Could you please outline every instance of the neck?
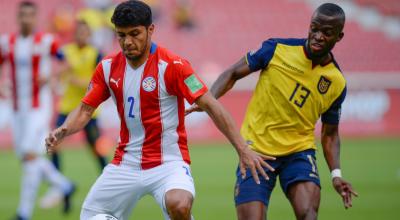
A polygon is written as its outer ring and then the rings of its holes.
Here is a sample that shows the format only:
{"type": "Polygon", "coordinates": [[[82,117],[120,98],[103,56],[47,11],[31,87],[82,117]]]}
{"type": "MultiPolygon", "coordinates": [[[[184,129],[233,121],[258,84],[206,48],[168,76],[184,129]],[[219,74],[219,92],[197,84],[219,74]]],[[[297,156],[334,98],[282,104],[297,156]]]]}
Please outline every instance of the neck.
{"type": "Polygon", "coordinates": [[[20,33],[23,37],[27,37],[32,34],[32,31],[28,30],[21,30],[20,33]]]}

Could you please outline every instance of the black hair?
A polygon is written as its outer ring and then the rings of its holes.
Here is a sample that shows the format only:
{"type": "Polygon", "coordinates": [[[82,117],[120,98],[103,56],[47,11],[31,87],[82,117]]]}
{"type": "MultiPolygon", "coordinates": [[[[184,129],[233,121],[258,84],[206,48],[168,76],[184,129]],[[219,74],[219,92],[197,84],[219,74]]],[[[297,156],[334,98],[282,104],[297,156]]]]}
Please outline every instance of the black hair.
{"type": "Polygon", "coordinates": [[[37,9],[37,7],[36,3],[35,3],[31,1],[21,1],[19,4],[19,8],[26,7],[31,7],[35,9],[37,9]]]}
{"type": "Polygon", "coordinates": [[[330,16],[334,16],[340,18],[344,25],[345,21],[345,13],[343,9],[338,5],[333,3],[325,3],[321,5],[316,9],[317,12],[322,14],[325,15],[330,16]]]}
{"type": "Polygon", "coordinates": [[[149,6],[143,2],[136,0],[131,0],[121,3],[116,7],[112,16],[111,21],[114,25],[119,27],[136,26],[142,26],[149,27],[152,23],[152,14],[151,10],[149,6]]]}

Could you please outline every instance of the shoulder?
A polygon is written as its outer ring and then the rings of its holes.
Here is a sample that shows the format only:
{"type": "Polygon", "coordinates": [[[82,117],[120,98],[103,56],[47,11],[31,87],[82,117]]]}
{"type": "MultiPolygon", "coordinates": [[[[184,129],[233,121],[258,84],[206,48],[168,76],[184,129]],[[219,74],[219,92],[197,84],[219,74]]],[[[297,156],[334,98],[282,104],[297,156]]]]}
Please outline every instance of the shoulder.
{"type": "Polygon", "coordinates": [[[276,44],[281,44],[289,46],[303,46],[305,44],[306,40],[307,39],[301,38],[271,38],[267,40],[269,41],[276,44]]]}
{"type": "Polygon", "coordinates": [[[179,63],[183,60],[186,60],[181,57],[182,56],[177,55],[169,50],[165,48],[158,46],[157,47],[157,51],[159,61],[163,61],[169,64],[181,64],[179,63]]]}

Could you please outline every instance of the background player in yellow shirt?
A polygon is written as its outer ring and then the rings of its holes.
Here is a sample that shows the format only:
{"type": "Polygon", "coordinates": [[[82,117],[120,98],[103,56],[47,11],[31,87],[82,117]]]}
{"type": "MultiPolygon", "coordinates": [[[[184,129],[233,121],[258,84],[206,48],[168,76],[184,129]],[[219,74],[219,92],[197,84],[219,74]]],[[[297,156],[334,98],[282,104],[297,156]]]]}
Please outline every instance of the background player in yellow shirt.
{"type": "MultiPolygon", "coordinates": [[[[84,20],[78,20],[76,24],[75,37],[75,42],[66,45],[62,50],[69,67],[63,74],[63,78],[66,84],[65,91],[59,106],[59,114],[57,120],[57,127],[63,124],[67,116],[74,108],[80,104],[81,98],[85,96],[86,91],[97,63],[101,60],[101,54],[97,49],[89,44],[91,33],[90,27],[88,25],[84,20]]],[[[93,117],[89,122],[84,129],[87,141],[98,161],[100,169],[101,170],[105,167],[107,160],[105,156],[99,154],[96,150],[95,146],[100,134],[96,118],[98,113],[95,113],[93,117]]],[[[60,158],[59,153],[54,153],[52,156],[52,160],[55,166],[60,170],[60,158]]]]}
{"type": "MultiPolygon", "coordinates": [[[[321,141],[325,157],[332,175],[332,184],[342,198],[346,209],[352,206],[352,196],[357,194],[352,188],[351,184],[345,181],[341,176],[339,155],[340,143],[338,128],[341,106],[346,94],[346,82],[331,52],[336,43],[342,39],[345,20],[345,13],[338,5],[327,3],[320,6],[313,14],[307,39],[270,39],[264,42],[259,50],[249,53],[237,63],[220,75],[216,82],[212,85],[211,91],[216,98],[220,97],[233,87],[236,81],[256,71],[261,70],[260,76],[256,88],[249,104],[245,118],[240,132],[253,150],[262,154],[276,157],[276,161],[267,161],[276,171],[265,170],[268,176],[257,184],[248,171],[246,176],[241,176],[238,168],[235,192],[235,200],[238,219],[243,220],[265,219],[270,197],[278,176],[282,188],[293,207],[297,219],[316,219],[320,201],[320,182],[315,160],[315,151],[316,147],[314,133],[315,125],[320,117],[323,123],[321,141]]],[[[199,110],[196,105],[186,113],[199,110]]],[[[264,176],[259,172],[260,177],[264,176]]]]}

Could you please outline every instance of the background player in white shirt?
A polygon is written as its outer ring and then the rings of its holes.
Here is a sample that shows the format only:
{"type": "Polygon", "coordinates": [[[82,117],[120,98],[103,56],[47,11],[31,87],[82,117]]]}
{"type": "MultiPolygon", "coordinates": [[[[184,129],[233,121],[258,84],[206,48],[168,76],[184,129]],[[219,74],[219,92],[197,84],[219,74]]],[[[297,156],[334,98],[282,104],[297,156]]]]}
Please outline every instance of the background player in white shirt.
{"type": "Polygon", "coordinates": [[[38,188],[43,178],[47,180],[52,186],[57,188],[63,192],[65,200],[64,207],[64,211],[68,212],[70,208],[70,197],[74,191],[74,185],[56,170],[52,164],[43,155],[45,151],[44,140],[49,130],[50,120],[52,113],[51,91],[48,83],[50,78],[51,64],[51,57],[57,57],[61,59],[62,55],[57,53],[58,45],[53,36],[48,34],[35,31],[36,21],[37,7],[33,2],[25,1],[20,3],[18,11],[19,33],[6,35],[1,37],[0,46],[1,51],[0,56],[0,64],[7,60],[10,65],[12,88],[13,117],[12,122],[13,137],[16,154],[22,162],[23,170],[19,206],[17,212],[17,219],[30,219],[32,215],[38,188]]]}
{"type": "Polygon", "coordinates": [[[112,18],[122,51],[107,57],[97,66],[87,93],[82,102],[68,117],[63,125],[50,133],[45,143],[50,153],[67,136],[77,132],[84,127],[99,104],[111,97],[116,104],[121,123],[119,144],[112,162],[108,165],[92,187],[82,207],[81,218],[86,220],[98,214],[111,214],[120,220],[128,218],[131,211],[139,199],[145,195],[152,195],[163,210],[165,219],[190,219],[192,203],[195,195],[194,185],[189,166],[190,162],[187,143],[187,137],[184,125],[184,98],[190,103],[195,103],[204,109],[237,150],[240,161],[241,172],[245,176],[245,169],[249,167],[255,179],[259,183],[257,171],[267,178],[262,166],[271,168],[264,160],[273,158],[260,156],[249,149],[240,135],[232,118],[212,96],[186,60],[153,43],[151,39],[154,29],[149,6],[142,2],[132,0],[119,4],[115,10],[112,18]]]}

